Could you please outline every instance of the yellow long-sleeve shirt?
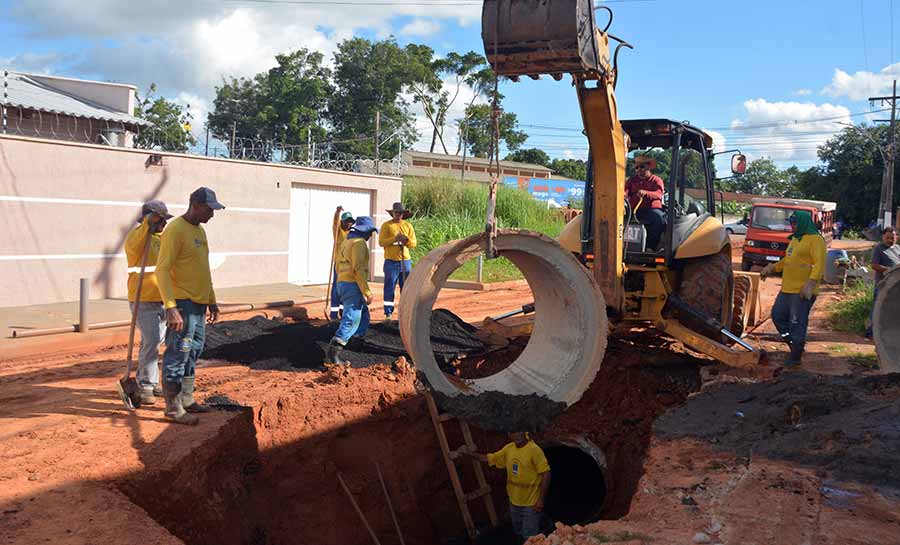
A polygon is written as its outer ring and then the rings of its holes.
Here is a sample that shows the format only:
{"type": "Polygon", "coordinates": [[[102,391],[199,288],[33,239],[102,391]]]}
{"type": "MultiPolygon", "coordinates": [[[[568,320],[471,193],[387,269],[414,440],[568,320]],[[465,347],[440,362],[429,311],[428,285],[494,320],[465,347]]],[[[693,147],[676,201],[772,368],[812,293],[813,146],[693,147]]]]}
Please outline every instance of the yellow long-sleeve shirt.
{"type": "Polygon", "coordinates": [[[156,273],[160,292],[166,309],[176,307],[176,299],[188,299],[199,304],[216,304],[216,299],[212,283],[209,262],[209,251],[206,233],[202,226],[189,223],[182,216],[169,223],[161,237],[161,244],[156,266],[156,273]]]}
{"type": "Polygon", "coordinates": [[[337,259],[337,264],[338,282],[355,282],[358,286],[363,296],[367,297],[371,296],[371,291],[368,284],[369,270],[369,252],[368,243],[365,239],[359,238],[352,238],[344,241],[341,246],[337,259]]]}
{"type": "MultiPolygon", "coordinates": [[[[140,302],[162,302],[155,272],[154,272],[160,247],[160,233],[152,233],[146,264],[146,270],[141,287],[140,302]]],[[[144,218],[141,224],[131,230],[125,238],[125,250],[128,268],[139,270],[149,229],[149,216],[144,218]]],[[[139,272],[128,272],[128,300],[133,303],[136,298],[139,272]]]]}
{"type": "Polygon", "coordinates": [[[417,243],[416,238],[415,231],[411,223],[404,220],[397,222],[391,220],[384,223],[381,228],[379,235],[379,245],[384,248],[384,256],[386,260],[400,261],[407,260],[411,258],[409,250],[416,247],[417,243]],[[409,239],[404,245],[396,244],[397,235],[402,233],[409,239]]]}
{"type": "MultiPolygon", "coordinates": [[[[819,283],[822,279],[824,274],[827,250],[825,241],[821,235],[807,234],[799,240],[795,238],[791,239],[784,258],[775,264],[775,270],[783,274],[781,291],[790,294],[799,294],[805,283],[811,279],[819,283]]],[[[818,294],[818,284],[813,292],[818,294]]]]}

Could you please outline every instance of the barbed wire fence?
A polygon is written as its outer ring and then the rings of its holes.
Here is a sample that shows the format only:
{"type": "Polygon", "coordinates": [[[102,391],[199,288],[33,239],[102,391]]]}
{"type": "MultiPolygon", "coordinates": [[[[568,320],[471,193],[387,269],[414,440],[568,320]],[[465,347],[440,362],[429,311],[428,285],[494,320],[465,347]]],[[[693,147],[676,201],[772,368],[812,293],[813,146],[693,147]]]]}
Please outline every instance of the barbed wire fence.
{"type": "Polygon", "coordinates": [[[172,152],[190,155],[279,164],[338,171],[401,176],[410,166],[403,158],[402,151],[398,149],[393,157],[382,152],[379,162],[372,156],[340,152],[335,146],[341,143],[373,139],[365,136],[346,140],[289,144],[266,138],[252,138],[237,136],[227,142],[210,139],[202,143],[189,132],[177,127],[167,131],[151,126],[142,126],[124,122],[84,118],[23,108],[12,105],[4,105],[3,112],[5,134],[101,145],[172,152]]]}

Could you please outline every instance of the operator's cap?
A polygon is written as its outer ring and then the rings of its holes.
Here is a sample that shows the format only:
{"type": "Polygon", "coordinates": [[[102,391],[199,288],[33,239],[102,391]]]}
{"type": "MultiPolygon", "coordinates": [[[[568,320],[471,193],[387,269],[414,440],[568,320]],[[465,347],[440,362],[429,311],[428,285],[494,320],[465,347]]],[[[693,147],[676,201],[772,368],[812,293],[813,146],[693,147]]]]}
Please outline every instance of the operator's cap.
{"type": "Polygon", "coordinates": [[[141,217],[145,216],[149,214],[154,213],[166,219],[170,219],[174,216],[169,213],[166,204],[160,200],[150,200],[143,204],[142,208],[141,217]]]}
{"type": "Polygon", "coordinates": [[[349,212],[343,212],[340,217],[340,221],[353,220],[354,220],[353,214],[348,211],[349,212]]]}
{"type": "Polygon", "coordinates": [[[218,210],[225,209],[225,206],[218,201],[214,191],[206,187],[201,187],[190,194],[190,203],[206,204],[214,210],[218,210]]]}

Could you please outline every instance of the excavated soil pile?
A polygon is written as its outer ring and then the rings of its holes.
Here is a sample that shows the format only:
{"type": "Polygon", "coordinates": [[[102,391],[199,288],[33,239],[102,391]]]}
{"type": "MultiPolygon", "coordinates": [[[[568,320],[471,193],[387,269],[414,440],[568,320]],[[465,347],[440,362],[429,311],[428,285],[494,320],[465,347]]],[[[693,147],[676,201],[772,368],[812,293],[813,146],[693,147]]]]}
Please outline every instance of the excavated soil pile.
{"type": "MultiPolygon", "coordinates": [[[[223,322],[209,326],[203,358],[225,360],[248,365],[254,369],[321,368],[324,362],[327,345],[337,329],[336,322],[318,325],[306,322],[293,322],[255,317],[249,320],[223,322]]],[[[437,309],[432,316],[432,342],[436,356],[451,373],[454,369],[449,363],[458,359],[483,355],[487,348],[474,334],[474,328],[449,311],[437,309]]],[[[344,350],[342,355],[355,369],[392,361],[405,353],[396,322],[373,324],[368,331],[361,351],[344,350]]]]}
{"type": "Polygon", "coordinates": [[[789,461],[826,470],[841,478],[900,487],[900,374],[859,377],[816,376],[805,372],[786,373],[777,383],[730,383],[711,388],[660,418],[653,429],[659,438],[672,439],[689,437],[709,441],[717,448],[736,451],[746,458],[759,456],[789,461]]]}

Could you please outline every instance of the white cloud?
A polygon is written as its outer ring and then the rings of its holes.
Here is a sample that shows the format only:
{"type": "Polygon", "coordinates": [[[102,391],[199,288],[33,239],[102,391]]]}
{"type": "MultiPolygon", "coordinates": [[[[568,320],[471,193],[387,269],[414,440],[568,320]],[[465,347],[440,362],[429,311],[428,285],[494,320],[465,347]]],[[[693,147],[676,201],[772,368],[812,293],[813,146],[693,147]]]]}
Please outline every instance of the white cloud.
{"type": "Polygon", "coordinates": [[[399,32],[400,35],[406,36],[429,37],[439,32],[442,27],[438,22],[430,19],[416,18],[401,28],[399,32]]]}
{"type": "Polygon", "coordinates": [[[842,123],[851,123],[850,111],[847,107],[827,103],[818,105],[812,102],[770,102],[761,98],[744,101],[745,114],[740,118],[732,121],[729,133],[729,147],[739,148],[752,159],[765,156],[781,163],[817,161],[817,147],[843,128],[842,123]]]}
{"type": "Polygon", "coordinates": [[[900,73],[900,62],[884,68],[877,73],[866,71],[857,71],[852,75],[836,67],[831,83],[822,90],[823,94],[835,97],[846,96],[853,100],[865,100],[869,97],[887,94],[892,90],[892,82],[900,73]]]}
{"type": "Polygon", "coordinates": [[[808,96],[812,94],[812,92],[810,89],[802,88],[797,90],[792,93],[796,96],[808,96]]]}

